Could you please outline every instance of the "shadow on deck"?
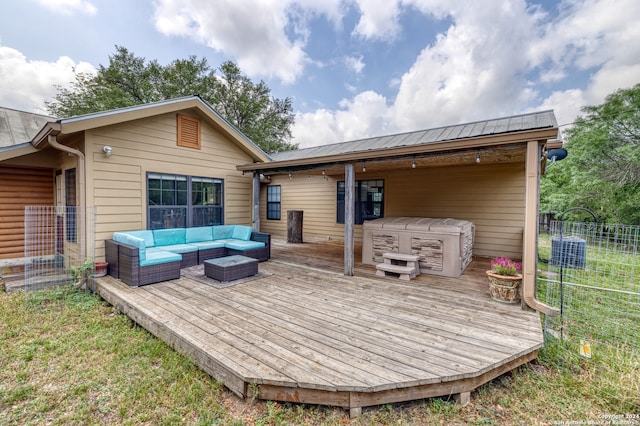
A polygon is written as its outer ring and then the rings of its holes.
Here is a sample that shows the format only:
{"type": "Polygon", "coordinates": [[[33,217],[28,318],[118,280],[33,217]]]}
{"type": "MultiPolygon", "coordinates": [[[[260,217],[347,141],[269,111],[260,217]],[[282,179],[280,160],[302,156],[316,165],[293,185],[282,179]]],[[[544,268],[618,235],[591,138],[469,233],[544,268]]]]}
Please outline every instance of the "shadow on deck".
{"type": "Polygon", "coordinates": [[[535,358],[544,341],[539,314],[491,301],[484,274],[489,261],[475,259],[459,279],[432,276],[423,274],[408,282],[389,277],[376,277],[374,267],[357,263],[354,277],[343,276],[343,245],[335,242],[292,244],[274,240],[272,260],[260,264],[260,276],[223,289],[187,277],[133,289],[109,276],[98,279],[97,291],[108,301],[139,324],[189,358],[239,396],[346,407],[355,416],[363,407],[453,394],[463,403],[469,400],[470,392],[482,384],[535,358]]]}

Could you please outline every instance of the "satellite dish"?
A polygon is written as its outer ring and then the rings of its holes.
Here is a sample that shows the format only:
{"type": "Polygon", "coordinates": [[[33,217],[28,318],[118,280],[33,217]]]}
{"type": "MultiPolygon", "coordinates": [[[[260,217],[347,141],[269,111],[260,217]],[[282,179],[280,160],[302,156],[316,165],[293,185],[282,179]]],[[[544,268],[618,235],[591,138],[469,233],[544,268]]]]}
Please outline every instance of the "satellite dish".
{"type": "Polygon", "coordinates": [[[552,149],[547,151],[547,158],[553,162],[556,161],[560,161],[566,158],[568,154],[567,150],[564,148],[559,148],[557,149],[552,149]]]}

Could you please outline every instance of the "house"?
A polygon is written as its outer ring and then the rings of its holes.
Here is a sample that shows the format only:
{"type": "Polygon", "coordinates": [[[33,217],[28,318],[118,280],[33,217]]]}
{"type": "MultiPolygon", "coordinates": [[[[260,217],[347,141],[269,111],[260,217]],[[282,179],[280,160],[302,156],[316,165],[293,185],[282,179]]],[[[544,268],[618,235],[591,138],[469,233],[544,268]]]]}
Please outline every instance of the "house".
{"type": "Polygon", "coordinates": [[[537,222],[540,174],[544,171],[547,149],[557,146],[558,126],[552,110],[340,143],[268,155],[238,131],[198,96],[194,96],[58,120],[22,113],[19,125],[4,112],[4,123],[0,123],[0,182],[5,190],[0,193],[0,205],[11,206],[11,219],[3,219],[0,262],[11,262],[24,257],[24,229],[21,205],[57,205],[67,213],[63,224],[58,218],[55,228],[64,228],[64,249],[80,251],[81,258],[95,254],[97,260],[104,257],[104,243],[115,231],[224,223],[252,224],[256,229],[277,235],[287,235],[286,211],[303,210],[304,237],[345,241],[345,274],[353,275],[354,241],[362,240],[362,224],[365,219],[402,216],[464,219],[475,224],[474,255],[490,257],[500,255],[524,260],[524,299],[529,306],[547,313],[552,309],[535,300],[535,278],[537,258],[537,222]],[[95,238],[78,238],[76,232],[93,235],[92,214],[85,219],[73,212],[77,206],[78,212],[95,212],[95,238]]]}
{"type": "MultiPolygon", "coordinates": [[[[58,243],[57,251],[78,252],[81,258],[90,257],[104,259],[104,240],[111,238],[113,232],[134,229],[193,226],[224,223],[251,224],[252,177],[236,169],[238,164],[270,161],[267,155],[198,96],[177,99],[57,120],[53,118],[4,109],[0,116],[0,185],[4,188],[0,193],[0,205],[5,210],[0,229],[0,261],[4,265],[29,262],[25,257],[25,205],[59,206],[55,214],[66,219],[56,220],[57,235],[64,236],[64,244],[58,243]],[[84,210],[90,213],[84,218],[84,210]]],[[[44,256],[51,253],[37,253],[44,256]]]]}

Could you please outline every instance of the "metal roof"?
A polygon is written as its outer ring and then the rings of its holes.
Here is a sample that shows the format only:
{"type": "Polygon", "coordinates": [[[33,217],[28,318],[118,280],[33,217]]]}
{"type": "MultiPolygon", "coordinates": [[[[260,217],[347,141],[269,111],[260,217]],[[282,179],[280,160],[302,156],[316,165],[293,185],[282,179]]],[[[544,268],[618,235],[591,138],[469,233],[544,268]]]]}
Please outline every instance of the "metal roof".
{"type": "Polygon", "coordinates": [[[285,161],[369,151],[406,146],[410,146],[470,138],[557,127],[557,121],[552,110],[543,111],[468,123],[385,136],[375,137],[284,152],[270,155],[273,161],[285,161]]]}
{"type": "Polygon", "coordinates": [[[49,116],[0,107],[0,148],[6,148],[29,143],[43,126],[49,121],[55,120],[55,118],[49,116]]]}

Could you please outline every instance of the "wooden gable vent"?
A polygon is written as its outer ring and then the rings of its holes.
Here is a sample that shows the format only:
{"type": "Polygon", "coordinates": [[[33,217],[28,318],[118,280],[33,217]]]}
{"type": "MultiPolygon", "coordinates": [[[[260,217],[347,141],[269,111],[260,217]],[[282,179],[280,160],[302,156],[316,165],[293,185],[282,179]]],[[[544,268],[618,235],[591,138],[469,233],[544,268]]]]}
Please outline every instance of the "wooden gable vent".
{"type": "Polygon", "coordinates": [[[178,114],[177,117],[177,145],[179,146],[197,149],[201,148],[200,120],[195,118],[178,114]]]}

